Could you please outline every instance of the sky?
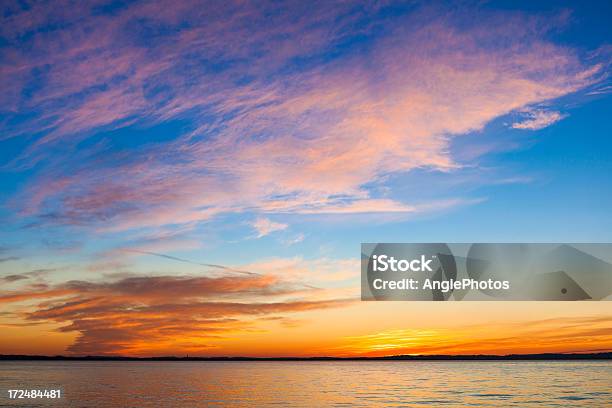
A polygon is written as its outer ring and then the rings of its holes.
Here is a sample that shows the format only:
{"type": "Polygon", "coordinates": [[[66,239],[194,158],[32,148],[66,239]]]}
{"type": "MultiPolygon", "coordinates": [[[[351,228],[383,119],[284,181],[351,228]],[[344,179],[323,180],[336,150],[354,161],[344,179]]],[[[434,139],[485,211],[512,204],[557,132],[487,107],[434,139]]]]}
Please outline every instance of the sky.
{"type": "Polygon", "coordinates": [[[60,1],[49,2],[5,1],[0,8],[0,354],[275,356],[577,352],[612,350],[612,302],[360,302],[360,242],[611,242],[612,106],[610,70],[612,51],[612,5],[607,2],[524,1],[395,2],[334,2],[60,1]]]}

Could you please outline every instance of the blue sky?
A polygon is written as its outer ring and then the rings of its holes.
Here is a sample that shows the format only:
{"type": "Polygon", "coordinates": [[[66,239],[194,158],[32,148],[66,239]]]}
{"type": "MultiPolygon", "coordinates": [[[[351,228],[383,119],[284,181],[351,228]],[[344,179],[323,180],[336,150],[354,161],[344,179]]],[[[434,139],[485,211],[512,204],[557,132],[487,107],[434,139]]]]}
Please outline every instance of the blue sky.
{"type": "MultiPolygon", "coordinates": [[[[374,199],[384,198],[401,205],[415,206],[415,211],[385,211],[385,208],[349,214],[251,210],[248,202],[237,210],[220,210],[186,225],[169,219],[156,227],[187,230],[181,234],[204,243],[202,248],[177,248],[176,251],[200,260],[223,262],[238,250],[242,261],[249,262],[262,256],[351,257],[359,241],[605,241],[610,239],[606,203],[610,201],[607,174],[610,174],[609,101],[607,76],[610,30],[604,1],[600,5],[581,5],[573,2],[489,2],[463,7],[399,4],[379,8],[364,5],[333,9],[348,30],[331,38],[317,38],[310,50],[292,50],[288,56],[265,55],[273,44],[260,43],[254,49],[221,56],[218,60],[193,46],[172,63],[181,85],[198,80],[189,76],[190,70],[228,74],[231,84],[222,86],[242,87],[263,80],[264,85],[275,81],[274,76],[261,79],[267,68],[241,70],[242,59],[268,64],[267,69],[281,81],[351,69],[342,62],[382,54],[412,34],[397,28],[404,21],[415,21],[420,28],[448,20],[453,30],[478,31],[478,26],[468,18],[470,14],[482,18],[484,26],[509,12],[518,24],[522,18],[529,28],[519,34],[577,59],[566,69],[586,69],[599,64],[598,73],[557,97],[537,99],[516,109],[477,119],[472,130],[451,132],[442,128],[442,137],[448,138],[444,153],[453,162],[454,169],[428,163],[405,166],[406,170],[377,171],[349,188],[359,188],[374,199]],[[529,119],[531,112],[554,112],[561,116],[540,129],[513,129],[511,124],[529,119]],[[278,225],[265,235],[253,230],[254,219],[265,219],[278,225]]],[[[195,105],[159,116],[169,103],[179,104],[182,90],[173,90],[171,83],[156,79],[155,73],[141,83],[146,105],[132,113],[113,113],[98,124],[73,124],[72,129],[61,130],[71,111],[62,109],[62,100],[76,109],[91,97],[125,91],[120,84],[139,70],[134,64],[108,78],[95,70],[95,61],[86,51],[75,60],[84,64],[84,75],[98,75],[72,91],[63,92],[50,73],[69,74],[62,65],[74,57],[53,58],[34,41],[60,47],[62,40],[53,40],[51,33],[69,31],[85,10],[62,15],[44,7],[9,5],[4,12],[10,22],[4,32],[3,53],[26,67],[4,77],[16,82],[15,97],[7,99],[2,113],[6,136],[2,139],[2,214],[10,231],[3,238],[10,247],[40,250],[41,236],[44,246],[81,246],[93,252],[138,242],[138,224],[117,233],[96,233],[96,215],[84,214],[95,219],[49,221],[49,210],[24,211],[20,203],[53,177],[136,164],[148,154],[159,156],[165,145],[188,142],[184,136],[193,132],[192,140],[214,138],[221,128],[200,129],[236,115],[230,105],[220,118],[212,114],[216,101],[198,101],[195,105]],[[24,12],[42,16],[39,26],[17,25],[24,12]],[[44,118],[42,106],[50,106],[51,114],[44,118]],[[74,236],[96,237],[92,243],[74,236]]],[[[168,19],[131,16],[138,23],[116,48],[97,48],[111,55],[125,53],[121,58],[129,61],[135,51],[157,54],[174,31],[197,29],[197,21],[170,17],[168,19]]],[[[100,16],[110,21],[138,4],[91,5],[91,21],[100,16]]],[[[496,43],[513,42],[505,31],[487,39],[484,52],[495,52],[496,43]]],[[[267,10],[290,21],[299,17],[291,7],[267,10]]],[[[344,195],[338,202],[344,205],[356,200],[344,191],[325,191],[327,199],[344,195]]],[[[304,18],[303,35],[329,23],[304,18]]],[[[319,112],[316,120],[338,120],[337,112],[319,112]]],[[[180,163],[181,157],[169,153],[158,165],[180,163]]],[[[371,59],[360,76],[379,75],[371,59]]],[[[258,130],[261,138],[278,137],[277,130],[258,130]]],[[[294,129],[310,139],[313,129],[294,129]]],[[[376,77],[368,78],[369,86],[378,86],[376,77]]],[[[100,105],[103,117],[109,106],[100,105]]],[[[87,38],[74,40],[74,48],[87,38]]],[[[304,193],[289,190],[280,195],[304,193]]],[[[46,197],[48,206],[56,197],[46,197]]]]}
{"type": "MultiPolygon", "coordinates": [[[[0,99],[0,217],[4,226],[0,239],[0,274],[26,276],[6,284],[13,295],[48,289],[50,302],[60,302],[55,294],[83,297],[69,281],[114,283],[116,279],[200,276],[221,272],[199,264],[217,264],[290,279],[293,284],[323,286],[328,300],[356,296],[357,269],[353,270],[361,242],[609,242],[612,238],[610,174],[612,170],[610,55],[612,6],[606,2],[474,2],[316,3],[211,3],[207,8],[196,2],[117,2],[95,1],[60,7],[47,3],[8,2],[3,6],[0,33],[0,76],[4,91],[0,99]],[[339,278],[325,283],[325,274],[339,278]],[[49,273],[26,275],[41,269],[49,273]]],[[[83,327],[75,329],[86,338],[91,334],[83,327]]]]}

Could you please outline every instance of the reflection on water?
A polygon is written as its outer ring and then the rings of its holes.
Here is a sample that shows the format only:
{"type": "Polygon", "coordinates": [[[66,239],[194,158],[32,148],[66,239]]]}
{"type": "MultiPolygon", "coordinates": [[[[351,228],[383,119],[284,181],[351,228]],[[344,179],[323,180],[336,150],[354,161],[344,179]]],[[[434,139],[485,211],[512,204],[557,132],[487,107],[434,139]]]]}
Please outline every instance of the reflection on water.
{"type": "Polygon", "coordinates": [[[356,362],[339,362],[0,362],[0,406],[33,406],[108,407],[285,406],[441,406],[612,406],[612,363],[608,361],[450,362],[356,362]],[[9,400],[7,390],[12,388],[33,389],[62,389],[63,400],[9,400]]]}

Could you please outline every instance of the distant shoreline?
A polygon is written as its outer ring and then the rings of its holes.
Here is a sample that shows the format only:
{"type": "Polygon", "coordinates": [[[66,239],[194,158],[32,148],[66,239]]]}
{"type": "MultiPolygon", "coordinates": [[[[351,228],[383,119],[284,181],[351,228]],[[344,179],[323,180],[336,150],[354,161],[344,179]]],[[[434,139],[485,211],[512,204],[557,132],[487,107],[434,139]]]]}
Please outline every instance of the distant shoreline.
{"type": "Polygon", "coordinates": [[[214,357],[180,357],[176,356],[146,357],[106,356],[65,356],[61,355],[55,356],[27,355],[0,355],[0,361],[510,361],[543,360],[612,360],[612,352],[603,352],[601,353],[551,353],[529,354],[493,355],[401,355],[377,357],[226,357],[222,356],[214,357]]]}

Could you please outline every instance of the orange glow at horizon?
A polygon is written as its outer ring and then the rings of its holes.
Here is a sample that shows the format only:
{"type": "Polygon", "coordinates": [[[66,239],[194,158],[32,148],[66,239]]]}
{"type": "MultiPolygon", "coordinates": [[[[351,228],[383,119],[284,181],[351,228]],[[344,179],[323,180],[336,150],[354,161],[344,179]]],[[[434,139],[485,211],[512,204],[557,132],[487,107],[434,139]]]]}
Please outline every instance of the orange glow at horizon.
{"type": "MultiPolygon", "coordinates": [[[[486,312],[482,302],[440,302],[444,305],[406,302],[356,302],[349,306],[325,310],[299,311],[286,315],[258,316],[245,320],[226,319],[214,321],[214,327],[208,322],[172,322],[173,316],[153,315],[141,320],[130,320],[118,315],[105,316],[109,336],[100,328],[95,333],[101,339],[98,345],[92,343],[86,353],[71,348],[82,336],[68,325],[31,324],[26,319],[19,322],[2,319],[3,335],[0,341],[0,354],[45,354],[155,356],[167,355],[280,357],[285,356],[335,356],[340,357],[397,355],[488,354],[574,353],[612,351],[612,315],[609,302],[581,302],[572,304],[561,302],[487,302],[486,312]],[[444,322],[444,316],[455,316],[449,322],[444,322]]],[[[89,323],[94,324],[96,317],[91,317],[89,323]]]]}

